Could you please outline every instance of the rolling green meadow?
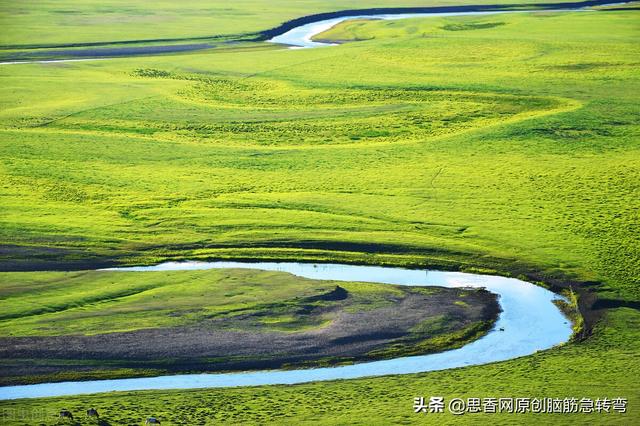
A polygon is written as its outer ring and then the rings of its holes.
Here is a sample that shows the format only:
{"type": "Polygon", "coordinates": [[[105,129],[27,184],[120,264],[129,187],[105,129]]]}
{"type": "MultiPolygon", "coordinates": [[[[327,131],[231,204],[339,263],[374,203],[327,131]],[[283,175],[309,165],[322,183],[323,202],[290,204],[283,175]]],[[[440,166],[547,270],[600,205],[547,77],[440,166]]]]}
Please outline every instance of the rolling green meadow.
{"type": "MultiPolygon", "coordinates": [[[[140,424],[146,415],[156,415],[165,424],[454,424],[635,424],[640,418],[640,229],[640,73],[640,12],[632,9],[595,12],[517,14],[378,21],[346,21],[318,38],[354,42],[327,48],[291,50],[267,43],[250,43],[184,54],[45,64],[0,65],[0,271],[0,295],[28,290],[35,282],[69,276],[59,271],[186,260],[234,259],[287,260],[405,266],[512,275],[553,288],[570,288],[578,294],[586,326],[573,342],[530,356],[494,364],[420,374],[285,386],[179,391],[148,391],[0,402],[0,412],[32,411],[48,413],[42,424],[54,424],[60,407],[79,412],[95,405],[108,424],[140,424]],[[413,398],[437,395],[448,397],[629,398],[628,413],[556,414],[414,414],[413,398]]],[[[186,33],[181,21],[170,21],[159,35],[135,23],[136,11],[118,4],[113,26],[104,21],[94,28],[63,31],[53,19],[36,34],[28,28],[71,2],[3,3],[1,17],[17,14],[16,31],[2,31],[2,44],[117,40],[129,23],[138,29],[126,39],[256,31],[303,14],[349,7],[340,1],[294,4],[276,2],[267,15],[241,1],[225,6],[228,14],[239,13],[237,24],[212,28],[220,17],[207,17],[209,2],[187,2],[196,16],[179,13],[192,26],[186,33]],[[117,19],[118,12],[131,17],[132,21],[117,19]]],[[[23,336],[38,332],[33,323],[0,323],[23,336]]],[[[46,311],[46,302],[25,298],[5,305],[18,311],[31,303],[46,311]]],[[[64,322],[65,330],[105,327],[99,322],[64,322]]],[[[107,284],[114,292],[145,284],[133,279],[107,284]]],[[[174,272],[176,284],[188,285],[194,272],[174,272]]],[[[64,293],[65,303],[81,302],[84,292],[64,293]]],[[[141,312],[139,323],[171,320],[141,312]]],[[[87,288],[78,272],[68,285],[87,288]]],[[[129,320],[123,317],[108,324],[115,331],[129,320]]],[[[5,414],[4,425],[25,424],[5,414]]],[[[167,1],[168,15],[183,6],[167,1]]],[[[87,9],[102,11],[97,2],[85,2],[87,9]]],[[[74,14],[59,14],[57,20],[75,20],[74,14]]]]}

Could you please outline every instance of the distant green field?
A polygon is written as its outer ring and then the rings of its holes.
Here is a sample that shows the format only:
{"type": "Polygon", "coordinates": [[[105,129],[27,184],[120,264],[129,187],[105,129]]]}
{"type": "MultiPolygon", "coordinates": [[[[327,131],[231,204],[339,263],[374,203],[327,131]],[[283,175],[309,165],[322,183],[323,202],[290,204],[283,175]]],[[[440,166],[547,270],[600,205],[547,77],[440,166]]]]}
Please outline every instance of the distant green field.
{"type": "Polygon", "coordinates": [[[633,424],[638,418],[640,263],[639,203],[640,149],[639,11],[613,12],[551,13],[348,23],[322,37],[368,40],[315,50],[233,51],[75,63],[0,67],[1,248],[3,269],[88,267],[116,263],[151,263],[163,260],[223,258],[287,259],[419,266],[515,273],[544,283],[566,283],[593,291],[600,300],[590,312],[603,317],[587,340],[515,360],[485,366],[408,376],[289,386],[242,389],[146,392],[1,403],[0,408],[80,409],[91,404],[106,411],[113,424],[132,423],[154,413],[171,425],[204,422],[306,424],[373,424],[430,422],[431,416],[412,413],[414,396],[479,397],[626,397],[630,400],[628,414],[441,416],[441,423],[460,423],[633,424]]]}
{"type": "MultiPolygon", "coordinates": [[[[0,48],[5,46],[143,40],[165,38],[184,38],[246,33],[253,33],[271,28],[285,21],[306,15],[339,10],[378,7],[412,7],[470,4],[477,4],[468,0],[440,0],[436,1],[406,0],[400,3],[394,0],[367,0],[354,2],[346,0],[300,0],[295,2],[284,0],[272,0],[268,2],[256,0],[238,0],[230,2],[215,0],[188,0],[179,2],[167,0],[152,1],[96,0],[84,0],[80,2],[72,0],[38,0],[15,2],[4,0],[0,2],[0,48]]],[[[552,3],[562,0],[495,0],[489,4],[552,3]]]]}

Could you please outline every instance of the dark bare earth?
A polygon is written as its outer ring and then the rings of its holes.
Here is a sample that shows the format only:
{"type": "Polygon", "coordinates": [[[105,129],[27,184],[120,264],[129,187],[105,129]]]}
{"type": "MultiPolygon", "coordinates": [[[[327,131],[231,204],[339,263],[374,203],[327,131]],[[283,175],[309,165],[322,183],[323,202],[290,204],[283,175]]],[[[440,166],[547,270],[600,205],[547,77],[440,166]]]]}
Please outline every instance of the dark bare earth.
{"type": "Polygon", "coordinates": [[[378,301],[372,309],[354,308],[350,292],[338,286],[333,291],[282,305],[267,306],[261,311],[208,320],[194,326],[152,329],[88,336],[0,337],[0,375],[2,384],[61,379],[67,377],[98,378],[97,372],[111,371],[117,376],[116,369],[129,369],[128,376],[153,373],[240,370],[362,361],[398,355],[397,348],[408,348],[408,355],[417,348],[423,353],[439,351],[461,345],[480,336],[490,329],[500,310],[494,294],[481,290],[448,289],[436,287],[400,288],[403,295],[389,295],[382,305],[378,301]],[[265,328],[260,318],[276,311],[280,314],[300,317],[308,326],[302,331],[276,331],[265,328]],[[392,343],[396,345],[396,352],[385,352],[392,343]]]}

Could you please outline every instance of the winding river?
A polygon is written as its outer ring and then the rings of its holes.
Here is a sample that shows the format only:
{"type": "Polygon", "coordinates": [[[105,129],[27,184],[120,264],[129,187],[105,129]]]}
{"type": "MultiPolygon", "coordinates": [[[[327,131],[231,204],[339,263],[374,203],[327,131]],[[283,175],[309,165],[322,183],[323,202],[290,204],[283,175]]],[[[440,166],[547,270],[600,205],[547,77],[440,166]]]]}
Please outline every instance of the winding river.
{"type": "Polygon", "coordinates": [[[484,15],[492,15],[510,13],[531,13],[552,12],[585,11],[593,9],[549,9],[545,10],[520,10],[477,12],[449,12],[427,13],[384,14],[366,15],[357,15],[340,17],[314,22],[297,27],[270,39],[268,42],[287,45],[293,48],[310,48],[336,45],[334,43],[330,43],[312,40],[314,36],[328,30],[338,24],[347,20],[360,19],[392,20],[412,18],[443,17],[449,16],[484,15]]]}
{"type": "Polygon", "coordinates": [[[533,284],[512,278],[464,273],[334,264],[276,263],[210,262],[171,262],[152,266],[108,269],[125,272],[131,271],[195,270],[221,268],[245,268],[286,272],[303,277],[322,280],[361,281],[410,286],[428,286],[485,288],[498,295],[502,311],[493,330],[483,337],[461,348],[433,354],[361,363],[339,367],[290,370],[274,370],[217,374],[194,374],[125,379],[83,381],[0,387],[0,400],[58,396],[116,391],[229,387],[301,383],[433,371],[501,361],[523,356],[561,344],[569,340],[572,334],[571,324],[552,301],[562,298],[554,293],[533,284]]]}

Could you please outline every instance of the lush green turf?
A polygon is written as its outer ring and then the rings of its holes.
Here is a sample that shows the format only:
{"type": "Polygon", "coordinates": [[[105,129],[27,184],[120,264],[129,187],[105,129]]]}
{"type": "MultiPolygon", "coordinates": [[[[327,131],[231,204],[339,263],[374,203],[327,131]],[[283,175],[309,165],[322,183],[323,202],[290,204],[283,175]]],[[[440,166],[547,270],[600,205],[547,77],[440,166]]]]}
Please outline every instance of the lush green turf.
{"type": "MultiPolygon", "coordinates": [[[[336,287],[337,282],[309,280],[278,272],[260,272],[239,269],[227,270],[156,272],[80,272],[0,273],[0,336],[43,336],[77,334],[87,335],[157,328],[194,325],[210,318],[231,318],[236,315],[261,312],[262,328],[266,330],[298,331],[311,327],[321,327],[323,323],[312,324],[304,317],[285,315],[287,310],[274,308],[300,307],[306,298],[329,292],[336,287]]],[[[349,310],[356,311],[389,305],[389,298],[403,293],[394,287],[363,283],[344,283],[339,284],[351,294],[349,310]]]]}
{"type": "MultiPolygon", "coordinates": [[[[92,261],[151,262],[163,259],[223,257],[282,258],[492,269],[502,273],[517,271],[544,281],[589,282],[599,297],[609,299],[602,321],[588,340],[525,358],[481,367],[419,375],[284,387],[181,392],[158,392],[7,403],[1,407],[105,407],[114,423],[133,422],[153,413],[179,424],[206,418],[241,423],[276,421],[288,424],[321,421],[328,424],[427,421],[430,417],[411,413],[414,396],[627,397],[631,400],[628,415],[526,416],[537,423],[632,423],[638,420],[638,363],[640,279],[638,220],[639,145],[638,11],[614,12],[497,16],[375,22],[340,29],[341,34],[373,39],[326,49],[214,53],[65,64],[0,67],[2,190],[1,240],[5,246],[5,267],[92,261]]],[[[441,421],[494,422],[496,416],[466,415],[459,420],[443,416],[441,421]]],[[[504,423],[523,420],[515,415],[499,418],[504,423]]]]}
{"type": "MultiPolygon", "coordinates": [[[[143,1],[105,0],[85,0],[81,2],[70,0],[35,0],[26,2],[0,1],[0,47],[6,46],[138,40],[166,38],[183,38],[256,32],[274,27],[285,21],[306,15],[339,10],[378,7],[400,7],[475,4],[467,0],[441,0],[437,1],[405,0],[400,3],[394,0],[369,0],[356,2],[344,0],[304,0],[298,1],[274,0],[267,2],[256,0],[238,0],[231,2],[216,0],[190,0],[179,2],[164,0],[151,2],[143,1]]],[[[536,3],[536,0],[496,0],[489,4],[501,4],[536,3]]],[[[538,2],[547,3],[561,0],[546,0],[538,2]]]]}

